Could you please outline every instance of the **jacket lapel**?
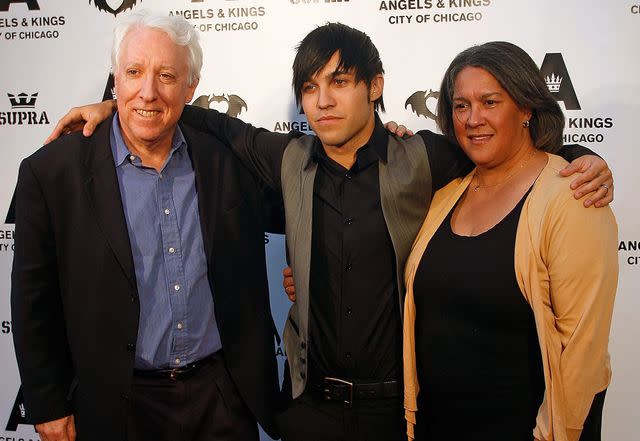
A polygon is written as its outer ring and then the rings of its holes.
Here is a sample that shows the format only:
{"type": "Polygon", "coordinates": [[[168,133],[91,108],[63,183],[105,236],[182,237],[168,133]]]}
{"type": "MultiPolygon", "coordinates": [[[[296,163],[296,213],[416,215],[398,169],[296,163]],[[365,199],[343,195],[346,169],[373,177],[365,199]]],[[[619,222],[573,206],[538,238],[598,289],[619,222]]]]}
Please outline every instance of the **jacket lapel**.
{"type": "Polygon", "coordinates": [[[195,175],[195,181],[203,240],[207,259],[211,268],[214,256],[213,251],[213,241],[218,217],[221,191],[216,191],[222,184],[221,157],[218,153],[211,137],[181,125],[181,128],[186,139],[195,175]]]}
{"type": "Polygon", "coordinates": [[[111,117],[98,127],[94,135],[89,139],[87,149],[87,165],[89,169],[89,175],[85,187],[90,201],[95,211],[96,219],[119,263],[133,288],[137,289],[132,253],[121,198],[120,191],[110,144],[111,117]]]}

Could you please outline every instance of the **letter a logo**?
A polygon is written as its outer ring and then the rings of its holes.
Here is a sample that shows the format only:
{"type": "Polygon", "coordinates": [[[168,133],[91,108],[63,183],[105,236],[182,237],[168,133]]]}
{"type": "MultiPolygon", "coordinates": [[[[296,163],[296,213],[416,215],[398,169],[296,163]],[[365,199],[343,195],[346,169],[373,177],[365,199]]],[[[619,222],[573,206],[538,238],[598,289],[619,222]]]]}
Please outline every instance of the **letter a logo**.
{"type": "Polygon", "coordinates": [[[20,387],[13,406],[10,417],[5,430],[8,431],[16,431],[19,424],[29,424],[26,419],[26,414],[23,399],[22,387],[20,387]]]}
{"type": "Polygon", "coordinates": [[[557,101],[563,101],[564,105],[567,110],[580,110],[581,108],[567,69],[561,53],[547,53],[540,69],[549,90],[557,101]]]}
{"type": "Polygon", "coordinates": [[[5,12],[9,10],[9,6],[13,3],[26,3],[29,10],[40,10],[40,8],[37,0],[0,0],[0,11],[1,11],[5,12]]]}
{"type": "Polygon", "coordinates": [[[115,84],[114,77],[112,73],[109,73],[107,81],[105,87],[102,100],[104,101],[112,99],[116,99],[115,90],[115,84]]]}
{"type": "Polygon", "coordinates": [[[6,214],[5,224],[15,224],[15,192],[14,192],[10,205],[7,215],[6,214]]]}

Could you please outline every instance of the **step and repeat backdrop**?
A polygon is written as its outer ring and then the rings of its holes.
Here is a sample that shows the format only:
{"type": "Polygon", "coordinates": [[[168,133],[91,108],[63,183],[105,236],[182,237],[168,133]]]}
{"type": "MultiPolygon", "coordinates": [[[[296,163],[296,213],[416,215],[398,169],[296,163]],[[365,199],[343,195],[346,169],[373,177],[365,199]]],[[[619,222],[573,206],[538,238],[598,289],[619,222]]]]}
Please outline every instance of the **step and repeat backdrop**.
{"type": "MultiPolygon", "coordinates": [[[[615,174],[615,199],[613,206],[618,219],[620,277],[610,344],[614,375],[604,407],[603,440],[636,441],[640,427],[640,388],[638,339],[640,335],[640,213],[638,192],[640,188],[638,120],[640,113],[640,1],[636,0],[432,0],[0,0],[0,257],[0,441],[34,441],[39,439],[32,426],[24,424],[24,410],[20,397],[20,381],[13,350],[10,305],[10,279],[14,239],[12,199],[20,160],[40,147],[58,119],[72,106],[98,101],[108,94],[110,35],[115,18],[142,7],[188,19],[200,32],[205,55],[202,76],[194,100],[195,104],[216,109],[274,131],[310,130],[305,118],[295,107],[291,86],[291,66],[297,44],[313,27],[337,20],[367,32],[379,49],[386,71],[384,120],[395,120],[415,130],[425,128],[436,130],[434,121],[441,77],[453,57],[468,46],[493,40],[508,40],[523,47],[540,66],[550,90],[560,101],[566,116],[565,142],[587,145],[606,159],[615,174]]],[[[281,331],[289,304],[281,287],[281,270],[285,266],[283,236],[265,235],[273,312],[281,331]]],[[[275,347],[281,367],[285,356],[275,347]]]]}

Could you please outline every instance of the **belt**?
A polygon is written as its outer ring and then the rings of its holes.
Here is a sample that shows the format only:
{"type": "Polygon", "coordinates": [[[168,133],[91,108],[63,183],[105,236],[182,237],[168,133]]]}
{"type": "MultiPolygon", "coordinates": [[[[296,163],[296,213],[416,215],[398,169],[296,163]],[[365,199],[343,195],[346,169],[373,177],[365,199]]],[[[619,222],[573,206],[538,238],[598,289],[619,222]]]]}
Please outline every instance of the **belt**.
{"type": "Polygon", "coordinates": [[[397,397],[401,395],[401,385],[399,381],[393,380],[378,382],[366,382],[352,381],[331,377],[325,377],[312,385],[312,390],[324,400],[337,401],[343,402],[348,408],[357,400],[364,400],[397,397]]]}
{"type": "Polygon", "coordinates": [[[172,381],[183,380],[189,378],[196,374],[202,367],[213,362],[218,356],[219,351],[204,358],[191,363],[189,363],[184,366],[171,369],[145,370],[134,369],[133,374],[138,377],[146,378],[167,379],[174,380],[172,381]]]}

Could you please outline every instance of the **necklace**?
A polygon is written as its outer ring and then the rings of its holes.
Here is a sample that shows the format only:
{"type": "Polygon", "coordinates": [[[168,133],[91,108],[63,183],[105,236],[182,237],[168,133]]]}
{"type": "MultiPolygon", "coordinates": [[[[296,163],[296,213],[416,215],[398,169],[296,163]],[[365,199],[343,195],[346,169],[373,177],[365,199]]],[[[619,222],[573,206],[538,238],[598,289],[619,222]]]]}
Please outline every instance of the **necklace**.
{"type": "Polygon", "coordinates": [[[529,161],[538,151],[534,148],[529,154],[521,163],[519,167],[517,167],[503,180],[494,184],[488,185],[480,185],[479,173],[476,173],[475,177],[476,183],[473,187],[473,192],[478,192],[479,189],[483,188],[487,188],[496,187],[506,183],[521,170],[524,168],[529,161]]]}

